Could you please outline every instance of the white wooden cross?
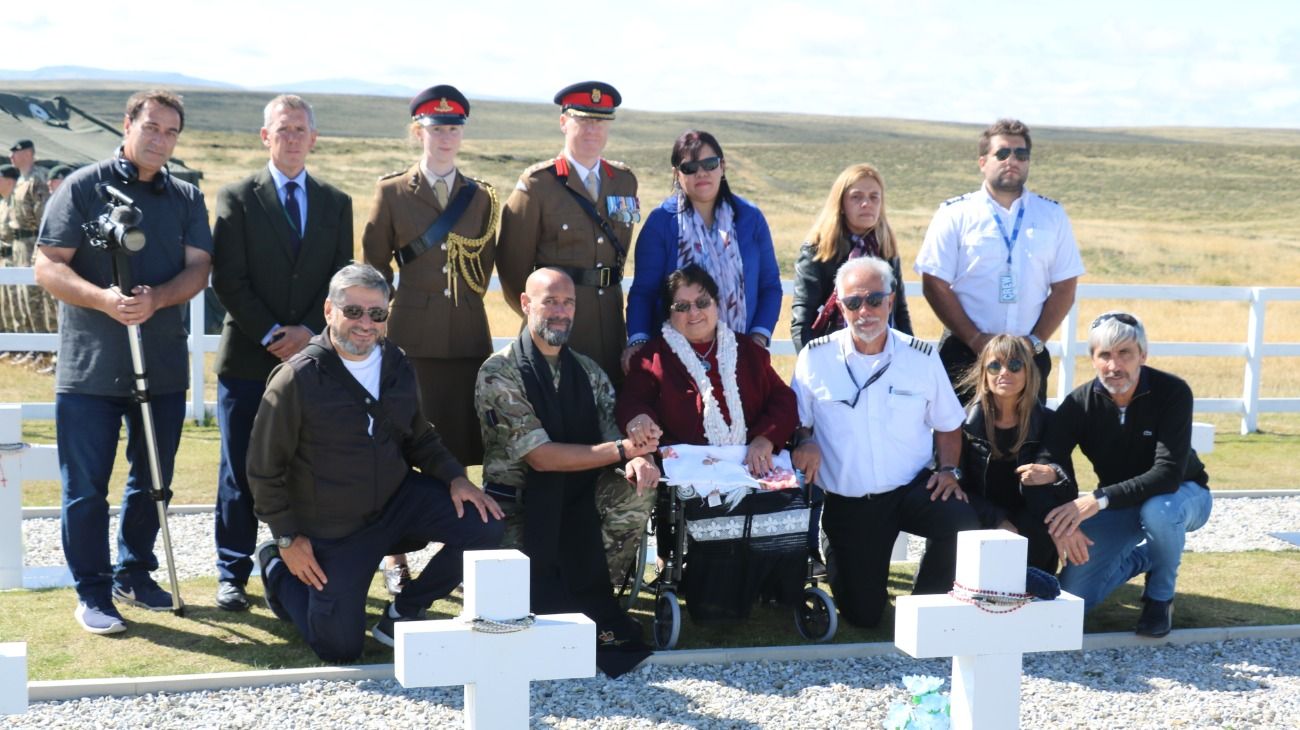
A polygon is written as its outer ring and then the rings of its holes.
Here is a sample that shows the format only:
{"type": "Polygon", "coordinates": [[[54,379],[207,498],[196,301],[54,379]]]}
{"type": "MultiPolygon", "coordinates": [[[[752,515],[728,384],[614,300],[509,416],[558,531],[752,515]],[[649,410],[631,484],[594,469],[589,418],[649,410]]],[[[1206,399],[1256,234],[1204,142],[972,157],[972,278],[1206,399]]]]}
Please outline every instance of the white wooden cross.
{"type": "Polygon", "coordinates": [[[27,667],[26,644],[22,642],[0,643],[0,716],[22,714],[26,712],[28,703],[27,667]]]}
{"type": "MultiPolygon", "coordinates": [[[[1009,613],[991,613],[947,595],[900,596],[896,602],[895,646],[915,658],[953,656],[951,718],[954,730],[1017,728],[1019,724],[1021,661],[1024,652],[1076,650],[1082,647],[1084,600],[1063,591],[1055,601],[1033,601],[1009,613]]],[[[1004,530],[965,531],[958,535],[956,582],[969,589],[1024,594],[1028,539],[1004,530]]]]}
{"type": "Polygon", "coordinates": [[[464,555],[464,602],[461,616],[456,619],[395,623],[395,678],[404,688],[465,684],[464,707],[465,727],[471,730],[526,729],[529,724],[529,682],[537,680],[588,677],[595,675],[596,625],[582,613],[537,616],[531,627],[512,633],[486,633],[475,629],[471,622],[477,618],[506,622],[529,615],[529,558],[517,550],[468,551],[464,555]]]}
{"type": "Polygon", "coordinates": [[[72,584],[71,575],[65,566],[49,567],[24,567],[24,555],[22,535],[22,485],[24,481],[38,480],[58,480],[60,476],[56,447],[51,445],[22,445],[22,428],[21,404],[0,405],[0,444],[9,448],[0,449],[0,589],[58,587],[72,584]]]}

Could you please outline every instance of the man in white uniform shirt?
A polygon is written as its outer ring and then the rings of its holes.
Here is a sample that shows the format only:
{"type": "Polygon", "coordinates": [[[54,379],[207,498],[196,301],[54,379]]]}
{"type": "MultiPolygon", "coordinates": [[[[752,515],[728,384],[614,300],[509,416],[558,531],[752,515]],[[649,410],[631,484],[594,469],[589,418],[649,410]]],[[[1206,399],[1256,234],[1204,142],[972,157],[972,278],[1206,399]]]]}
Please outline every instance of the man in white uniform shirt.
{"type": "Polygon", "coordinates": [[[827,492],[822,523],[836,563],[831,583],[841,613],[851,624],[868,627],[878,624],[888,597],[886,588],[892,546],[901,530],[931,539],[915,580],[914,594],[945,593],[953,587],[957,532],[979,527],[979,521],[959,485],[960,428],[965,416],[933,346],[887,327],[893,303],[893,275],[889,264],[867,256],[844,263],[835,278],[840,308],[848,327],[809,343],[799,354],[792,384],[797,396],[801,428],[797,433],[793,464],[827,492]],[[930,467],[937,453],[937,471],[930,467]]]}
{"type": "Polygon", "coordinates": [[[981,133],[978,163],[985,182],[979,190],[945,201],[934,215],[913,268],[922,275],[923,294],[945,329],[938,353],[954,384],[960,380],[989,339],[999,333],[1025,337],[1034,349],[1036,363],[1042,375],[1039,399],[1044,400],[1051,359],[1044,346],[1074,303],[1077,279],[1085,272],[1069,219],[1059,203],[1026,190],[1032,144],[1028,127],[1018,120],[1002,119],[981,133]]]}

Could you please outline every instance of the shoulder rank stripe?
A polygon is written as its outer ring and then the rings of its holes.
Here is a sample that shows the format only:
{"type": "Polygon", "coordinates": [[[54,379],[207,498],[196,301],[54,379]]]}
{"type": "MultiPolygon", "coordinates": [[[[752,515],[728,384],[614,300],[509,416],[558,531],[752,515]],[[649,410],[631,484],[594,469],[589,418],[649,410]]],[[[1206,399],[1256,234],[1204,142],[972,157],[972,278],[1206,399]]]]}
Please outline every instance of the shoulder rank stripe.
{"type": "Polygon", "coordinates": [[[1037,197],[1049,203],[1059,206],[1062,205],[1058,201],[1036,193],[1037,197]]]}
{"type": "Polygon", "coordinates": [[[933,345],[930,343],[918,338],[913,337],[908,344],[912,348],[928,356],[933,352],[933,345]]]}
{"type": "Polygon", "coordinates": [[[971,194],[969,193],[957,196],[947,199],[940,205],[945,206],[950,205],[960,201],[968,197],[971,194]]]}
{"type": "Polygon", "coordinates": [[[816,347],[827,343],[831,341],[831,334],[827,334],[809,341],[805,346],[807,348],[816,347]]]}

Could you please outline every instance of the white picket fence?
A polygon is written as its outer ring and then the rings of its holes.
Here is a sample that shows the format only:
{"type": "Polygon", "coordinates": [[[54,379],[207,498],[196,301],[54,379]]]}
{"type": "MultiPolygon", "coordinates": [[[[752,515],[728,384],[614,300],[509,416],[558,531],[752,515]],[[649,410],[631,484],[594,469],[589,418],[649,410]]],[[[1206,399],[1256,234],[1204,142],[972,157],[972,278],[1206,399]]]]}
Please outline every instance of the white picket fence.
{"type": "MultiPolygon", "coordinates": [[[[1196,398],[1195,410],[1200,413],[1229,413],[1241,415],[1240,433],[1255,432],[1260,413],[1300,413],[1300,397],[1260,398],[1264,357],[1300,357],[1300,343],[1264,343],[1265,315],[1271,302],[1300,302],[1300,287],[1147,286],[1108,284],[1080,284],[1075,302],[1055,339],[1047,344],[1050,352],[1060,360],[1056,369],[1059,393],[1067,393],[1075,386],[1075,357],[1087,353],[1087,342],[1073,337],[1078,328],[1080,305],[1092,300],[1114,299],[1249,303],[1249,315],[1244,339],[1233,342],[1150,342],[1150,354],[1166,357],[1238,357],[1244,361],[1242,395],[1238,398],[1196,398]]],[[[187,407],[187,415],[199,420],[214,412],[215,404],[202,400],[207,376],[203,354],[216,351],[220,336],[202,334],[201,325],[193,328],[189,339],[191,378],[191,401],[187,407]]],[[[57,351],[57,335],[0,333],[0,351],[57,351]]],[[[35,284],[31,268],[0,268],[0,284],[35,284]]],[[[23,403],[23,419],[49,420],[54,418],[53,402],[23,403]]],[[[199,295],[190,301],[190,323],[205,322],[205,299],[199,295]]],[[[794,354],[791,340],[774,340],[771,347],[772,354],[794,354]]],[[[919,282],[906,282],[906,294],[916,302],[923,301],[919,282]]],[[[496,337],[494,347],[503,347],[511,338],[496,337]]],[[[792,294],[793,284],[788,280],[782,282],[787,296],[792,294]]],[[[500,290],[495,275],[490,288],[500,290]]],[[[624,289],[630,288],[631,278],[624,278],[624,289]]]]}

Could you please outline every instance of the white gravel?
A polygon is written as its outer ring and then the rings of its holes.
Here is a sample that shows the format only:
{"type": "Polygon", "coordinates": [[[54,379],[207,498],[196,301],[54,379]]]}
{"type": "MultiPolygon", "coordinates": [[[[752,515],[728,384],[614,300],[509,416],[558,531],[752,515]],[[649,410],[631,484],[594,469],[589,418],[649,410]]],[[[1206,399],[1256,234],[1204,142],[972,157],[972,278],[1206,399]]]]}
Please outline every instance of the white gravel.
{"type": "MultiPolygon", "coordinates": [[[[891,703],[906,699],[899,680],[905,674],[950,675],[950,662],[889,656],[853,660],[646,667],[616,680],[604,678],[535,683],[531,689],[531,726],[550,728],[879,728],[891,703]]],[[[1254,640],[1192,645],[1026,655],[1022,682],[1021,727],[1032,728],[1300,728],[1300,641],[1254,640]]],[[[460,727],[463,693],[460,687],[405,690],[392,681],[332,682],[315,681],[296,685],[33,704],[26,715],[0,720],[0,728],[353,728],[460,727]]]]}
{"type": "MultiPolygon", "coordinates": [[[[1234,552],[1256,550],[1278,551],[1300,549],[1295,545],[1271,536],[1270,532],[1300,532],[1300,496],[1220,499],[1215,501],[1211,518],[1205,526],[1189,535],[1186,548],[1189,552],[1234,552]]],[[[176,557],[179,577],[183,579],[216,575],[212,514],[171,515],[168,522],[176,557]]],[[[47,566],[63,564],[59,520],[55,518],[37,518],[23,520],[26,565],[47,566]]],[[[925,541],[913,536],[909,541],[909,560],[919,560],[925,541]]],[[[411,554],[413,567],[418,568],[427,560],[433,549],[411,554]]],[[[110,545],[115,554],[117,521],[115,517],[110,520],[110,545]]],[[[263,524],[259,532],[259,543],[271,537],[263,524]]],[[[157,547],[160,564],[163,560],[161,541],[157,547]]]]}

